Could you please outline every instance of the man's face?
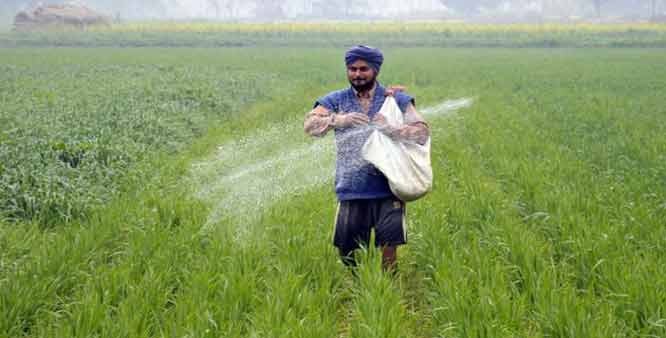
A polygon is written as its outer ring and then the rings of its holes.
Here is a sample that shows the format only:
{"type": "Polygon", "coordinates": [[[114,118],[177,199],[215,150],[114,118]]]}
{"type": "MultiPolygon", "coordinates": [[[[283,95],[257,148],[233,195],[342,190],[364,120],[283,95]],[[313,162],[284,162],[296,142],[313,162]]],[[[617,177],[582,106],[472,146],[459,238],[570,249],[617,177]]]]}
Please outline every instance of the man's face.
{"type": "Polygon", "coordinates": [[[347,66],[347,73],[348,79],[350,83],[355,89],[359,91],[363,91],[370,90],[374,84],[376,77],[375,71],[366,61],[362,60],[358,60],[347,66]]]}

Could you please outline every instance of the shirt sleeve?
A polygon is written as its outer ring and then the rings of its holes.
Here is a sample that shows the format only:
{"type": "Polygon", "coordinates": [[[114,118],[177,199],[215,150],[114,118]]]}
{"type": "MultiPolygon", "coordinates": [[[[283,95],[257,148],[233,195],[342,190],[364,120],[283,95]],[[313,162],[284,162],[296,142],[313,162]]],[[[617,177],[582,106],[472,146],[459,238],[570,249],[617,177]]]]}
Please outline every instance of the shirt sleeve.
{"type": "Polygon", "coordinates": [[[316,101],[313,107],[314,108],[321,105],[322,106],[329,110],[330,112],[335,113],[339,111],[339,103],[338,105],[339,100],[339,96],[338,92],[333,92],[316,100],[316,101]]]}
{"type": "Polygon", "coordinates": [[[405,110],[403,115],[405,124],[409,124],[422,123],[427,125],[426,121],[420,113],[418,113],[413,105],[408,105],[406,112],[405,110]]]}
{"type": "Polygon", "coordinates": [[[407,109],[411,103],[415,106],[415,99],[411,96],[410,95],[403,92],[398,92],[394,94],[394,96],[399,107],[403,113],[403,114],[407,112],[407,109]]]}

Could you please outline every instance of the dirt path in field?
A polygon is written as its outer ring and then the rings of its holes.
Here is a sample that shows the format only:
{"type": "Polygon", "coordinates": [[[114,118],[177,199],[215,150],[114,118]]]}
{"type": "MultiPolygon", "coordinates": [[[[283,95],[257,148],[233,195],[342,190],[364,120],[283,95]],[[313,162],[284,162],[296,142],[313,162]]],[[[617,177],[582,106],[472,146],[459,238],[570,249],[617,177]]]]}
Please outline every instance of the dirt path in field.
{"type": "MultiPolygon", "coordinates": [[[[256,131],[251,135],[221,145],[216,153],[192,166],[192,175],[198,197],[211,203],[213,207],[203,231],[227,218],[232,219],[239,224],[249,225],[255,222],[262,212],[284,197],[291,196],[325,184],[332,185],[334,173],[335,147],[333,137],[329,136],[319,139],[308,139],[303,137],[302,122],[299,120],[256,131]]],[[[471,105],[473,101],[470,97],[447,101],[419,110],[427,118],[434,118],[448,115],[471,105]]],[[[249,227],[244,226],[237,229],[241,237],[249,227]]]]}

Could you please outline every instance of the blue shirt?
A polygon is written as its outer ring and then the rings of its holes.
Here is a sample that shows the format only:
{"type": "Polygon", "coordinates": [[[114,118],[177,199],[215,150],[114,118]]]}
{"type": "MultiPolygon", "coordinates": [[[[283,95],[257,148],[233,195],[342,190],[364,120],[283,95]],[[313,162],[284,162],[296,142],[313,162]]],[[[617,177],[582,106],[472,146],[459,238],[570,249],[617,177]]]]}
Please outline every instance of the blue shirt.
{"type": "MultiPolygon", "coordinates": [[[[393,196],[385,176],[371,164],[363,159],[361,149],[374,129],[372,125],[344,128],[336,128],[335,137],[337,153],[336,162],[335,190],[338,200],[369,199],[385,198],[393,196]]],[[[349,88],[332,92],[316,101],[315,106],[321,105],[336,114],[343,114],[363,111],[358,98],[353,88],[349,88]]],[[[374,117],[384,103],[386,89],[377,83],[368,113],[370,120],[374,117]]],[[[415,102],[412,97],[402,92],[397,92],[394,96],[402,112],[405,112],[409,104],[415,102]]]]}

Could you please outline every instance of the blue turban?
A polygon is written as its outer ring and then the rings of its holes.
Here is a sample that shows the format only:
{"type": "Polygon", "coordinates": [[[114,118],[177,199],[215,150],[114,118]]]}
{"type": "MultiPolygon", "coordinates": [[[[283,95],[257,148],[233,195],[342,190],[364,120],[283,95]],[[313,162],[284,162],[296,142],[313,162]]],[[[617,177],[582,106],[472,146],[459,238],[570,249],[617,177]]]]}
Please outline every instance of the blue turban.
{"type": "Polygon", "coordinates": [[[378,74],[383,63],[384,59],[382,52],[378,49],[362,45],[361,45],[350,48],[345,55],[345,62],[347,66],[355,62],[360,59],[366,61],[378,74]]]}

